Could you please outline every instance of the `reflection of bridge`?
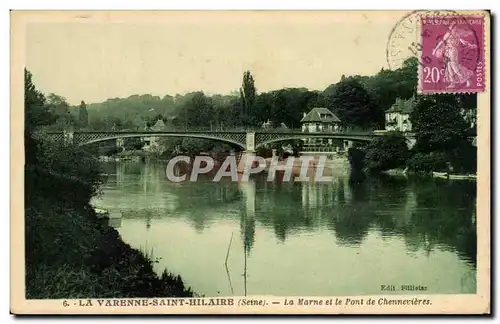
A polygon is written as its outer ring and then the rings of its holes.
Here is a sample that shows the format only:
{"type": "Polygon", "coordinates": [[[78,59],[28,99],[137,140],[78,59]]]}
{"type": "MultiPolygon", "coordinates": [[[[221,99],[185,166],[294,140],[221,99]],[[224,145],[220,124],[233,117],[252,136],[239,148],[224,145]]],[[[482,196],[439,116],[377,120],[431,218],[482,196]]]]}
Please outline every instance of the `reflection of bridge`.
{"type": "MultiPolygon", "coordinates": [[[[228,143],[239,147],[246,151],[251,152],[258,148],[270,143],[291,140],[310,138],[324,138],[341,139],[347,141],[349,146],[354,142],[367,142],[373,140],[375,137],[383,135],[383,133],[346,131],[342,132],[304,132],[300,129],[270,130],[257,129],[255,130],[242,130],[200,130],[144,131],[86,131],[64,132],[48,132],[44,134],[50,138],[56,140],[63,140],[80,145],[86,145],[104,141],[138,137],[184,137],[206,139],[210,139],[228,143]]],[[[412,134],[406,134],[409,141],[409,147],[413,146],[415,140],[412,134]]]]}

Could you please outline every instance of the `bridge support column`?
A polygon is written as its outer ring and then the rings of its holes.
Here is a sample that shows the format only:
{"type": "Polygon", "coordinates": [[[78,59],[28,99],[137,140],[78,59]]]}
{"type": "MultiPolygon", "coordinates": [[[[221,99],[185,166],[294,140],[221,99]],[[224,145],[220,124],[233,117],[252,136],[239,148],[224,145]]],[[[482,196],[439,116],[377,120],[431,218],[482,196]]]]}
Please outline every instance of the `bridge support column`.
{"type": "MultiPolygon", "coordinates": [[[[255,159],[255,155],[256,156],[254,151],[244,151],[241,155],[238,163],[237,168],[238,173],[243,173],[245,169],[245,164],[246,166],[247,161],[252,161],[255,159]]],[[[251,165],[247,166],[250,168],[253,166],[251,165]]]]}
{"type": "Polygon", "coordinates": [[[245,144],[246,149],[241,155],[241,157],[237,167],[237,171],[240,173],[244,172],[245,168],[245,164],[247,163],[247,160],[255,157],[255,133],[251,132],[246,134],[246,146],[245,144]]]}
{"type": "Polygon", "coordinates": [[[255,152],[255,133],[251,132],[246,134],[246,143],[245,147],[247,152],[255,152]]]}

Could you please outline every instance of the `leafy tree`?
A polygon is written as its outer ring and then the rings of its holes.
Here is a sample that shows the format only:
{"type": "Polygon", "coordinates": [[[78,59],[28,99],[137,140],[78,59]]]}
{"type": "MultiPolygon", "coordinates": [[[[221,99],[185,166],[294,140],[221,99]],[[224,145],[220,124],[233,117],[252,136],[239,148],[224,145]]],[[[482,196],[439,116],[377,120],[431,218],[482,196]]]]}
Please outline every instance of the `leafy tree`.
{"type": "Polygon", "coordinates": [[[426,173],[434,171],[437,172],[448,171],[447,158],[446,154],[442,152],[428,152],[430,153],[419,152],[414,155],[409,159],[407,164],[408,170],[419,173],[426,173]]]}
{"type": "Polygon", "coordinates": [[[46,104],[46,97],[38,90],[37,90],[32,80],[32,73],[25,69],[24,71],[25,91],[24,103],[25,105],[25,129],[29,134],[39,127],[52,124],[56,119],[56,117],[46,104]]]}
{"type": "Polygon", "coordinates": [[[405,166],[409,155],[406,137],[400,132],[390,132],[383,136],[375,139],[367,146],[365,158],[365,166],[369,172],[378,172],[405,166]]]}
{"type": "Polygon", "coordinates": [[[84,101],[81,101],[78,111],[78,123],[81,128],[87,128],[89,123],[88,113],[87,110],[86,105],[84,101]]]}
{"type": "MultiPolygon", "coordinates": [[[[414,130],[416,134],[416,144],[414,148],[415,152],[430,154],[428,153],[444,154],[446,161],[450,163],[450,171],[464,173],[471,172],[475,172],[477,155],[476,149],[472,145],[469,136],[470,125],[464,118],[461,111],[463,106],[458,96],[447,94],[419,96],[415,106],[410,115],[410,119],[414,130]]],[[[434,155],[429,155],[425,158],[430,158],[434,155]]]]}
{"type": "Polygon", "coordinates": [[[123,145],[125,150],[129,151],[140,150],[143,148],[144,144],[139,137],[133,137],[129,138],[124,138],[124,142],[123,145]]]}
{"type": "Polygon", "coordinates": [[[432,95],[418,96],[414,108],[410,114],[410,119],[413,129],[416,134],[416,143],[415,150],[421,152],[441,151],[445,152],[457,147],[459,143],[467,139],[467,133],[468,127],[467,123],[462,116],[460,110],[460,106],[456,96],[447,94],[432,95]]]}
{"type": "Polygon", "coordinates": [[[255,98],[256,98],[256,92],[255,83],[252,75],[249,71],[245,71],[243,77],[243,82],[242,86],[240,90],[240,94],[242,106],[242,113],[243,119],[242,121],[244,125],[249,125],[253,123],[255,98]]]}
{"type": "Polygon", "coordinates": [[[200,92],[193,93],[191,97],[187,101],[183,103],[183,107],[181,107],[181,111],[185,112],[179,116],[179,119],[183,119],[185,125],[191,128],[202,127],[207,128],[214,125],[214,107],[210,98],[200,91],[200,92]]]}
{"type": "Polygon", "coordinates": [[[37,163],[37,142],[34,138],[33,133],[40,127],[48,125],[52,123],[56,120],[56,116],[51,112],[45,104],[46,98],[39,90],[37,90],[32,80],[32,74],[28,70],[24,69],[24,87],[25,123],[24,138],[25,136],[25,157],[27,166],[37,163]]]}
{"type": "Polygon", "coordinates": [[[167,95],[162,98],[148,94],[144,95],[133,95],[126,98],[113,98],[101,103],[87,104],[87,110],[89,118],[89,127],[92,129],[100,128],[105,126],[108,130],[112,128],[112,121],[117,118],[120,118],[128,129],[143,129],[145,125],[145,120],[148,120],[159,114],[173,116],[179,114],[179,108],[183,101],[183,97],[189,98],[189,93],[185,96],[179,96],[175,98],[167,95]]]}
{"type": "Polygon", "coordinates": [[[358,80],[350,78],[345,78],[336,85],[333,94],[327,96],[326,99],[327,107],[335,113],[344,124],[348,126],[366,128],[374,125],[374,120],[379,120],[383,118],[383,114],[377,110],[373,100],[367,91],[358,80]]]}

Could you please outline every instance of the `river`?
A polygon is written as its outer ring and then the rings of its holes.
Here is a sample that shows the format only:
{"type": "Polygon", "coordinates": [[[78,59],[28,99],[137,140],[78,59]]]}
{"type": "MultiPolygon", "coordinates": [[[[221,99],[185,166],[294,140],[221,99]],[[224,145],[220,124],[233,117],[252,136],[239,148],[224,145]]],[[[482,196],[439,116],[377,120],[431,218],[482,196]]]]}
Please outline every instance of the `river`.
{"type": "Polygon", "coordinates": [[[475,220],[476,182],[382,177],[369,177],[361,181],[354,180],[345,161],[334,167],[332,183],[313,183],[267,182],[265,177],[252,177],[249,182],[213,182],[203,177],[197,182],[172,183],[165,177],[165,165],[160,163],[116,162],[103,165],[109,176],[102,190],[103,195],[93,201],[93,205],[110,210],[113,218],[110,222],[119,232],[125,242],[153,256],[158,273],[166,269],[181,276],[186,284],[205,296],[255,295],[302,296],[366,295],[371,294],[415,294],[415,291],[400,291],[401,284],[426,287],[425,294],[476,293],[476,224],[475,220]],[[397,291],[381,291],[382,286],[394,285],[397,291]]]}

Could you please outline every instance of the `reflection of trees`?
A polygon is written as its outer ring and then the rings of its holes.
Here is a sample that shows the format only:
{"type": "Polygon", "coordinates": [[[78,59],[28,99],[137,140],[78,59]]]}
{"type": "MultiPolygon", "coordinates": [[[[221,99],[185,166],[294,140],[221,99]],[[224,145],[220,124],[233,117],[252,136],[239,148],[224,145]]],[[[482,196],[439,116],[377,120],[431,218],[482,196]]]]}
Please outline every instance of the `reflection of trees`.
{"type": "MultiPolygon", "coordinates": [[[[436,248],[458,251],[461,256],[475,263],[476,253],[476,228],[472,218],[475,208],[476,195],[474,182],[433,181],[428,179],[411,179],[387,177],[373,177],[350,179],[339,177],[331,183],[312,183],[268,182],[265,177],[255,179],[253,210],[241,188],[234,182],[221,183],[205,182],[174,184],[164,181],[164,166],[143,167],[141,178],[134,177],[135,168],[123,166],[119,170],[127,186],[138,198],[147,200],[151,207],[143,203],[150,211],[142,213],[136,208],[129,212],[124,212],[122,217],[144,217],[147,227],[155,217],[185,217],[198,232],[217,219],[228,217],[240,221],[240,230],[247,254],[255,243],[255,227],[262,226],[273,229],[277,239],[283,243],[290,234],[305,231],[311,231],[324,226],[331,229],[340,245],[359,245],[370,230],[379,232],[382,237],[404,236],[408,250],[415,251],[421,250],[429,252],[436,248]],[[143,182],[147,182],[147,191],[142,191],[143,182]],[[176,204],[170,203],[173,195],[176,204]]],[[[115,199],[119,203],[123,202],[118,194],[115,199]]]]}
{"type": "Polygon", "coordinates": [[[250,181],[240,182],[238,183],[238,187],[242,195],[240,215],[240,231],[244,245],[244,251],[248,254],[253,246],[255,239],[255,203],[256,185],[252,178],[250,181]]]}
{"type": "Polygon", "coordinates": [[[475,263],[476,253],[476,229],[472,217],[474,213],[476,195],[475,190],[476,184],[472,182],[434,181],[427,179],[402,179],[387,177],[371,178],[366,181],[370,187],[369,197],[372,197],[369,210],[378,211],[372,215],[372,226],[379,228],[383,236],[388,236],[399,234],[405,238],[407,249],[414,252],[420,250],[430,253],[435,248],[445,249],[458,252],[462,257],[475,263]]]}
{"type": "Polygon", "coordinates": [[[240,220],[240,230],[243,237],[244,247],[246,252],[249,253],[251,249],[253,246],[255,239],[255,217],[253,217],[249,215],[247,215],[246,211],[243,210],[241,213],[240,220]]]}
{"type": "Polygon", "coordinates": [[[288,234],[299,230],[303,228],[311,227],[311,221],[306,213],[307,210],[303,208],[301,199],[302,195],[302,183],[274,183],[268,185],[268,190],[258,192],[256,201],[257,209],[256,216],[257,220],[267,227],[274,228],[276,236],[281,242],[284,242],[288,234]],[[264,197],[264,199],[259,198],[264,197]]]}
{"type": "Polygon", "coordinates": [[[475,183],[471,182],[448,182],[434,181],[436,182],[418,183],[413,184],[416,190],[416,197],[417,207],[411,216],[411,221],[406,230],[414,234],[405,236],[412,246],[430,246],[429,249],[436,245],[457,251],[461,256],[475,264],[476,260],[476,251],[477,247],[476,238],[476,227],[472,220],[475,209],[475,183]]]}
{"type": "MultiPolygon", "coordinates": [[[[347,190],[350,192],[350,199],[347,203],[337,204],[329,220],[330,226],[334,231],[339,244],[344,245],[359,245],[367,234],[370,223],[373,217],[373,211],[370,207],[369,202],[370,201],[366,182],[349,181],[349,186],[347,190]]],[[[345,192],[345,188],[341,189],[345,192]]]]}
{"type": "MultiPolygon", "coordinates": [[[[182,215],[188,219],[193,225],[196,230],[200,232],[204,229],[206,225],[213,222],[216,218],[220,218],[220,215],[227,215],[231,205],[237,203],[241,200],[241,194],[235,184],[222,186],[216,183],[205,182],[201,183],[187,183],[183,186],[176,188],[176,193],[180,198],[172,217],[178,217],[182,215]]],[[[237,204],[233,207],[237,208],[237,204]]]]}

